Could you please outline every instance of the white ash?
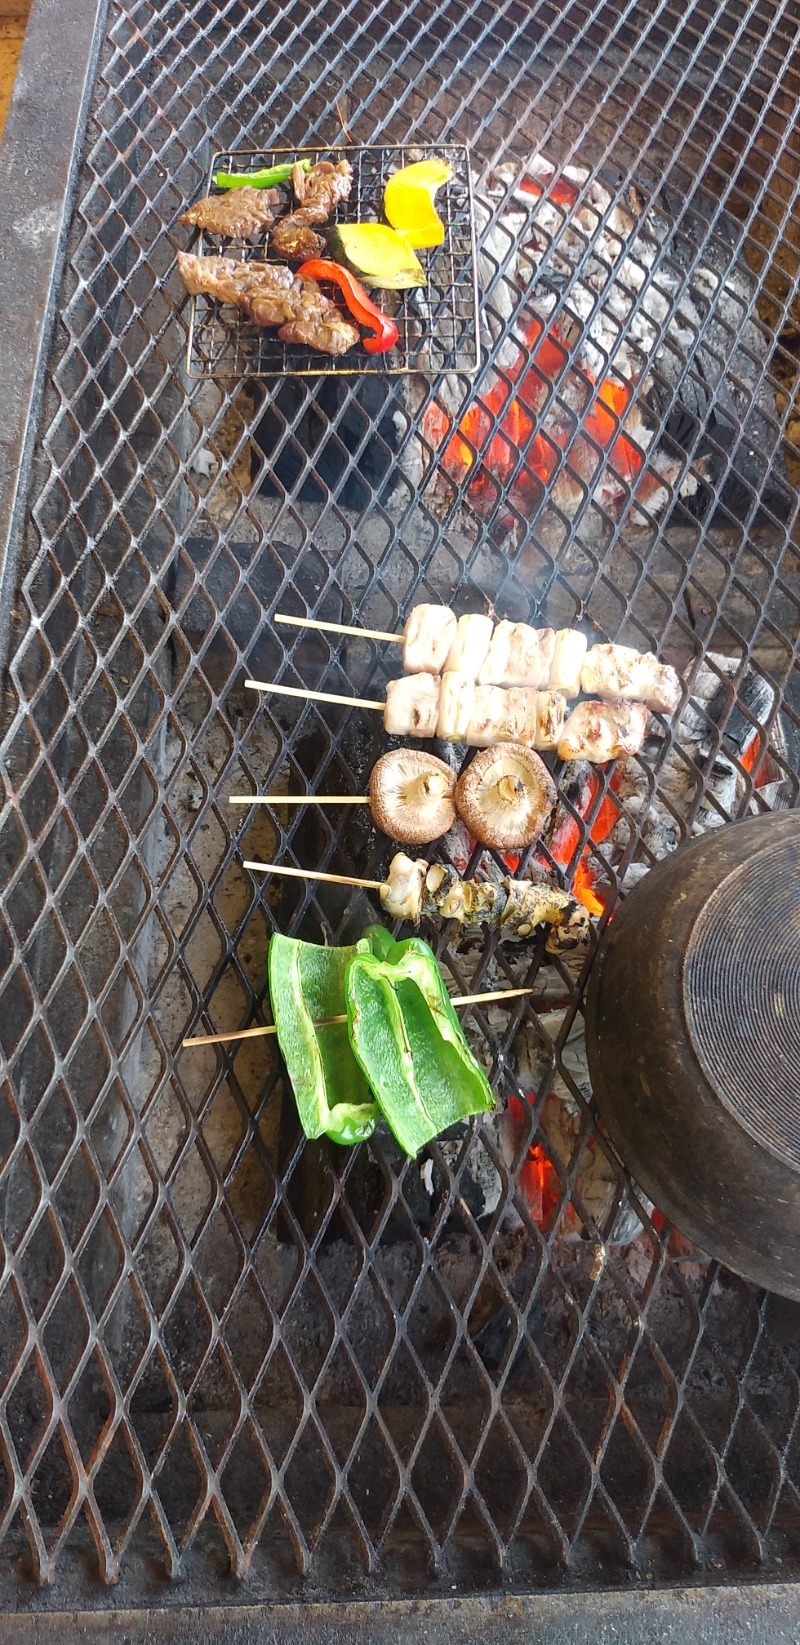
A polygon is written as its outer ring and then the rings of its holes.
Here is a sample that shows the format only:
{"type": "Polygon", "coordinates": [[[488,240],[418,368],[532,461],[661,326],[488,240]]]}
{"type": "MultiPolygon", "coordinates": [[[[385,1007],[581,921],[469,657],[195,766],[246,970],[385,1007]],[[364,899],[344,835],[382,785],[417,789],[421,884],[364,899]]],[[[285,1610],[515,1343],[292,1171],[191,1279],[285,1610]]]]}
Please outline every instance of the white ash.
{"type": "MultiPolygon", "coordinates": [[[[491,1215],[499,1203],[503,1189],[502,1178],[488,1151],[483,1145],[479,1133],[472,1137],[458,1181],[458,1192],[468,1205],[473,1214],[478,1218],[491,1215]]],[[[459,1137],[439,1141],[437,1149],[451,1173],[456,1172],[464,1150],[464,1134],[459,1137]]]]}

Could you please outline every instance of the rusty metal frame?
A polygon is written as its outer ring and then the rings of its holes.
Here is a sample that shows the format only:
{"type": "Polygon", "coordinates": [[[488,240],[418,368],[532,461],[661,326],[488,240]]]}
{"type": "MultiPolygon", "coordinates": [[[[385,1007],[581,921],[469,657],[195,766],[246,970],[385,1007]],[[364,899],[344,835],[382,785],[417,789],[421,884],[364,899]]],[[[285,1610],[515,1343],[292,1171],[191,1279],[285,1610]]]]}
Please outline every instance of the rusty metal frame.
{"type": "Polygon", "coordinates": [[[3,317],[6,364],[0,383],[0,660],[5,658],[9,607],[30,478],[30,465],[76,179],[78,158],[87,120],[108,0],[33,0],[6,124],[0,143],[0,188],[4,249],[0,267],[0,311],[3,317]]]}

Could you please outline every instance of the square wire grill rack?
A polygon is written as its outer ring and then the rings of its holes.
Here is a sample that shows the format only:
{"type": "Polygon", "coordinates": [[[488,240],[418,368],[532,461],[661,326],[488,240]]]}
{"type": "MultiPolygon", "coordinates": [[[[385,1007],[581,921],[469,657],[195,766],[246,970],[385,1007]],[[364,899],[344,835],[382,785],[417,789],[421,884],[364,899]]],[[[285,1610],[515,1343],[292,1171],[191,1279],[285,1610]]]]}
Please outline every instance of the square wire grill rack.
{"type": "MultiPolygon", "coordinates": [[[[393,315],[398,327],[398,341],[389,358],[371,355],[359,346],[338,364],[326,353],[283,342],[274,329],[260,328],[208,296],[192,297],[187,352],[187,370],[190,377],[217,378],[341,375],[400,375],[409,373],[436,376],[443,372],[476,373],[480,360],[474,212],[467,145],[440,144],[436,145],[373,145],[321,148],[234,149],[214,154],[209,169],[206,192],[212,191],[216,171],[256,170],[278,164],[289,157],[318,161],[348,158],[354,171],[351,195],[335,212],[332,222],[379,222],[383,191],[390,175],[402,165],[427,156],[445,159],[452,165],[453,177],[437,191],[437,209],[446,226],[442,247],[419,254],[427,275],[427,287],[397,292],[393,315]]],[[[195,249],[284,264],[247,241],[204,236],[202,230],[195,249]]]]}

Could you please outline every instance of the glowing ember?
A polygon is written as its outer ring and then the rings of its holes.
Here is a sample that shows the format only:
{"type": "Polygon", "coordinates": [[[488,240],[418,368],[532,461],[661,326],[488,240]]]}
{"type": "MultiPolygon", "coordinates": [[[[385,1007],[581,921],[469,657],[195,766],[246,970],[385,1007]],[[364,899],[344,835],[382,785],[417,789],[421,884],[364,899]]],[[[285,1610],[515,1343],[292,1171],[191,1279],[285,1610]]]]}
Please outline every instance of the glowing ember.
{"type": "Polygon", "coordinates": [[[604,905],[595,892],[593,880],[594,876],[591,868],[584,858],[577,864],[572,885],[572,891],[574,895],[588,910],[594,916],[600,915],[603,911],[604,905]]]}
{"type": "MultiPolygon", "coordinates": [[[[740,763],[744,771],[749,774],[753,773],[756,767],[761,764],[762,743],[759,733],[755,731],[745,749],[740,756],[740,763]]],[[[759,772],[754,777],[754,786],[759,786],[758,780],[759,772]]]]}
{"type": "MultiPolygon", "coordinates": [[[[558,1203],[559,1188],[557,1172],[540,1144],[530,1144],[519,1170],[517,1181],[518,1190],[532,1219],[540,1225],[547,1224],[558,1203]]],[[[508,1099],[508,1108],[513,1118],[515,1132],[519,1138],[526,1121],[526,1104],[512,1094],[508,1099]]],[[[526,1102],[532,1104],[535,1099],[526,1093],[526,1102]]]]}
{"type": "MultiPolygon", "coordinates": [[[[598,893],[596,874],[591,862],[590,847],[588,842],[575,869],[572,884],[573,893],[595,917],[603,912],[605,904],[598,893]]],[[[580,843],[581,829],[575,820],[568,816],[562,822],[551,846],[551,852],[555,860],[564,866],[570,862],[580,843]]],[[[613,829],[621,813],[619,805],[611,790],[604,797],[589,831],[590,842],[600,844],[613,829]]],[[[582,816],[587,817],[600,788],[600,776],[590,768],[580,807],[582,816]]]]}
{"type": "Polygon", "coordinates": [[[631,386],[605,378],[591,400],[592,375],[584,368],[570,373],[571,350],[554,327],[546,331],[542,320],[531,316],[523,326],[524,345],[513,362],[504,366],[489,388],[468,407],[454,432],[452,420],[439,403],[430,405],[424,415],[422,432],[436,451],[442,449],[441,468],[460,484],[474,468],[467,492],[474,503],[508,482],[521,458],[525,461],[514,483],[529,488],[547,487],[555,475],[562,453],[568,450],[575,476],[587,480],[595,477],[599,461],[596,450],[606,454],[615,478],[629,484],[640,474],[644,456],[620,427],[633,401],[631,386]],[[559,388],[559,400],[548,402],[554,386],[559,388]],[[536,428],[541,416],[544,426],[536,428]]]}

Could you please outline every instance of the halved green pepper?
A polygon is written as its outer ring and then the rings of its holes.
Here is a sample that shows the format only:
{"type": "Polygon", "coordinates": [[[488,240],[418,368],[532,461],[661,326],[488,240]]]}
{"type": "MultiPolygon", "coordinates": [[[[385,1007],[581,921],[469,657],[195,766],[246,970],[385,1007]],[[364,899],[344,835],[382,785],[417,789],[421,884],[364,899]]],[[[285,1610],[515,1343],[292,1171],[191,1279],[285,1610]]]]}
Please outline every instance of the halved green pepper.
{"type": "Polygon", "coordinates": [[[432,951],[420,938],[412,938],[386,948],[385,943],[376,944],[383,952],[355,952],[346,966],[345,987],[351,1048],[397,1141],[412,1158],[424,1144],[458,1120],[495,1107],[489,1081],[468,1046],[432,951]]]}
{"type": "Polygon", "coordinates": [[[279,1046],[292,1084],[303,1131],[311,1139],[324,1135],[345,1146],[365,1139],[372,1134],[379,1113],[350,1046],[346,1019],[345,976],[347,965],[358,953],[369,954],[369,942],[362,940],[356,947],[327,948],[274,934],[269,944],[268,968],[269,993],[279,1046]]]}

